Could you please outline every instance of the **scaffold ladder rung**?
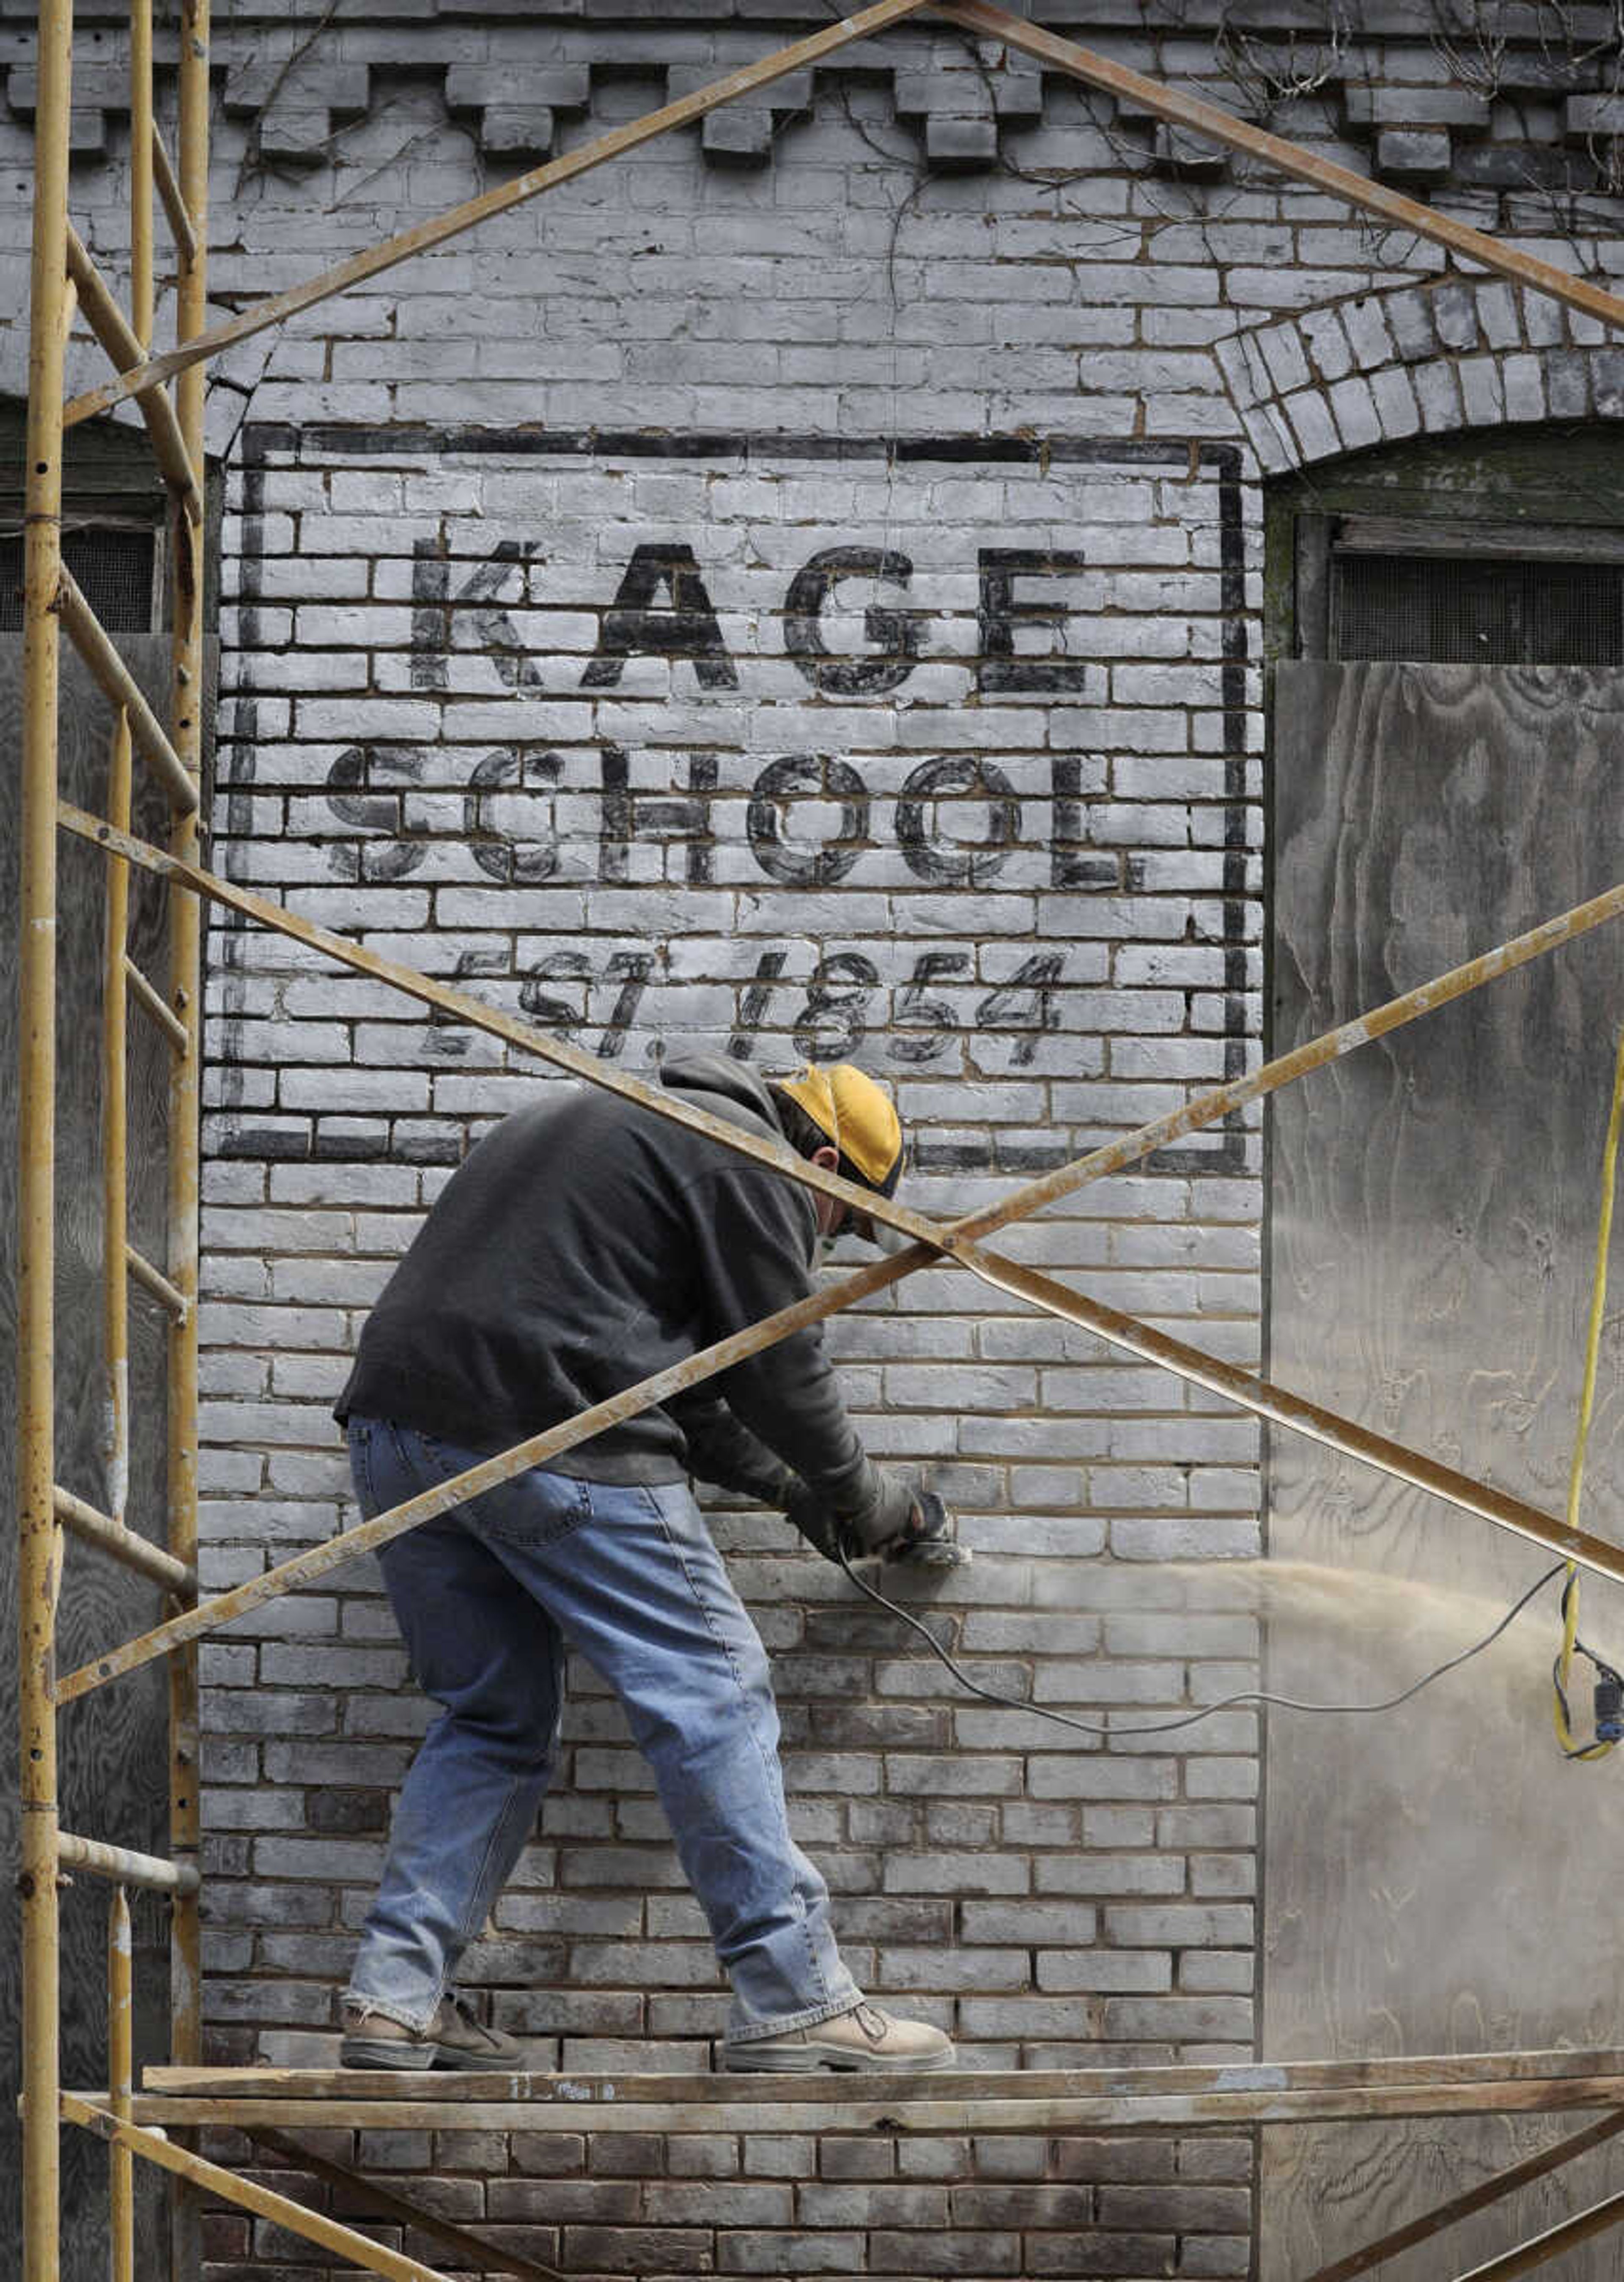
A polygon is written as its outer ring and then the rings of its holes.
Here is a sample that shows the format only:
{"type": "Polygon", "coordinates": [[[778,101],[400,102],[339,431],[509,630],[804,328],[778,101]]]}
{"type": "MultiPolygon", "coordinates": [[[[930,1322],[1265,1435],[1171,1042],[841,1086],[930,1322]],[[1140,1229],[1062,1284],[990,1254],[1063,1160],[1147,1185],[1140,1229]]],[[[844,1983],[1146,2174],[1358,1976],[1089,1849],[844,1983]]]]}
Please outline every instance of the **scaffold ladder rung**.
{"type": "Polygon", "coordinates": [[[56,1517],[71,1534],[189,1601],[195,1598],[199,1586],[196,1571],[159,1547],[58,1485],[52,1496],[56,1517]]]}
{"type": "Polygon", "coordinates": [[[196,1865],[153,1856],[63,1830],[58,1834],[58,1851],[60,1864],[113,1882],[173,1894],[198,1892],[200,1876],[196,1865]]]}
{"type": "Polygon", "coordinates": [[[129,1273],[171,1316],[178,1324],[186,1322],[190,1305],[186,1297],[175,1284],[133,1246],[126,1245],[125,1258],[129,1273]]]}
{"type": "Polygon", "coordinates": [[[183,1056],[190,1049],[190,1037],[184,1024],[170,1007],[136,962],[126,956],[123,962],[125,976],[133,999],[142,1010],[165,1034],[176,1052],[183,1056]]]}

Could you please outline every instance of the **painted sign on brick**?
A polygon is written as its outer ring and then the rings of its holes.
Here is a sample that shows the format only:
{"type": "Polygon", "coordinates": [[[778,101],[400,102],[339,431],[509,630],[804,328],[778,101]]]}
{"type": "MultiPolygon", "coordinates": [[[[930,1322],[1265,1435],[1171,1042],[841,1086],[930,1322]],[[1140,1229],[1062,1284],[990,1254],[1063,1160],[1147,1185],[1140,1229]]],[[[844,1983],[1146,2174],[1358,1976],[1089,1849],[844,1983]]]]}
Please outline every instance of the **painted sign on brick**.
{"type": "MultiPolygon", "coordinates": [[[[1223,450],[1017,439],[896,445],[715,438],[605,440],[321,431],[260,437],[244,519],[242,684],[253,717],[253,796],[285,802],[281,856],[261,840],[250,868],[316,911],[413,937],[415,959],[605,1055],[639,1062],[701,1044],[766,1064],[851,1056],[929,1094],[932,1122],[1121,1126],[1164,1107],[1169,1087],[1226,1075],[1247,1026],[1244,639],[1233,472],[1223,450]]],[[[469,1116],[507,1106],[498,1056],[478,1082],[465,1033],[423,1022],[413,1047],[397,1021],[356,1037],[354,1060],[400,1081],[365,1107],[469,1116]]],[[[298,1083],[299,1033],[284,1036],[276,1113],[320,1116],[322,1087],[298,1083]]]]}

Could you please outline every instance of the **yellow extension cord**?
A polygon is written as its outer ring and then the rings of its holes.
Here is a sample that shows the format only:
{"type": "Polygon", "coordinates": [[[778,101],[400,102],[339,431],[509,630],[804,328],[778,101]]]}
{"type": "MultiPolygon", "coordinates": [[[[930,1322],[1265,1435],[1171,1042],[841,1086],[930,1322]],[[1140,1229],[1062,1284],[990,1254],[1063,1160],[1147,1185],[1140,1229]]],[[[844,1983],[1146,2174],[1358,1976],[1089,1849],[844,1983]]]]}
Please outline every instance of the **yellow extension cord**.
{"type": "MultiPolygon", "coordinates": [[[[1624,1033],[1620,1031],[1603,1166],[1599,1221],[1584,1370],[1567,1499],[1566,1519],[1572,1528],[1579,1525],[1585,1455],[1594,1404],[1605,1311],[1620,1132],[1624,1121],[1624,1033]]],[[[1581,1761],[1600,1760],[1617,1748],[1612,1742],[1593,1742],[1586,1747],[1574,1744],[1567,1705],[1572,1662],[1577,1640],[1580,1592],[1578,1566],[1569,1562],[1565,1589],[1563,1640],[1557,1669],[1553,1713],[1557,1735],[1567,1757],[1581,1761]]]]}

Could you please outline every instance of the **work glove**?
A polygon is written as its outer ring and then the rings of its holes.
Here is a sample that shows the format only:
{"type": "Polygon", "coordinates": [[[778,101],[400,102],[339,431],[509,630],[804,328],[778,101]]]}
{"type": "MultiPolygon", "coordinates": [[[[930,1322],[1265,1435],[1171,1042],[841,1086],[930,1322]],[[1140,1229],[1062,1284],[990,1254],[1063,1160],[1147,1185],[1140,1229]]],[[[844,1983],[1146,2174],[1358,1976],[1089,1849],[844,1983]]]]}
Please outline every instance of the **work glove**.
{"type": "Polygon", "coordinates": [[[841,1516],[832,1512],[825,1497],[798,1479],[783,1507],[789,1523],[827,1559],[838,1563],[843,1548],[849,1558],[859,1558],[877,1553],[904,1536],[914,1524],[917,1499],[910,1486],[869,1466],[863,1479],[859,1502],[841,1516]]]}
{"type": "Polygon", "coordinates": [[[825,1500],[804,1481],[796,1478],[782,1502],[782,1510],[793,1527],[826,1559],[839,1564],[841,1540],[839,1524],[825,1500]]]}

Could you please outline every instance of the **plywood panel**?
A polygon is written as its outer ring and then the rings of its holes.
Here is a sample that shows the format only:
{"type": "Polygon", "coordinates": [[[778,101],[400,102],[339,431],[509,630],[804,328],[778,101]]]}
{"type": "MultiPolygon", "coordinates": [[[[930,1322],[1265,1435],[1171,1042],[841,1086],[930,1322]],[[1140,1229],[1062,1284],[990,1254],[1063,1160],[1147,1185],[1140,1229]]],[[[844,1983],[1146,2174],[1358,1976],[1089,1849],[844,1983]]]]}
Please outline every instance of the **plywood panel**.
{"type": "MultiPolygon", "coordinates": [[[[1287,1091],[1273,1113],[1270,1292],[1273,1376],[1396,1436],[1560,1511],[1579,1388],[1612,1044],[1624,1008],[1624,936],[1609,930],[1287,1091]]],[[[1612,2041],[1624,2028],[1624,1955],[1615,1927],[1624,1852],[1623,1759],[1581,1769],[1560,1760],[1550,1725],[1547,1675],[1557,1634],[1554,1593],[1492,1655],[1384,1719],[1270,1718],[1266,1751],[1264,2047],[1270,2057],[1347,2057],[1612,2041]]],[[[1294,664],[1279,669],[1276,699],[1275,1046],[1281,1049],[1624,877],[1624,677],[1579,671],[1294,664]]],[[[1343,1571],[1310,1616],[1287,1575],[1270,1627],[1270,1684],[1302,1696],[1376,1696],[1463,1644],[1545,1565],[1535,1553],[1423,1498],[1277,1434],[1271,1453],[1271,1557],[1343,1571]]],[[[1263,2282],[1292,2281],[1553,2136],[1540,2124],[1511,2122],[1268,2135],[1262,2213],[1263,2282]]],[[[1386,2282],[1457,2272],[1620,2180],[1624,2157],[1610,2150],[1380,2271],[1386,2282]]],[[[1624,1536],[1623,1270],[1615,1289],[1592,1447],[1587,1526],[1624,1536]]],[[[1624,1654],[1624,1594],[1588,1585],[1586,1634],[1624,1654]]],[[[1612,2236],[1550,2267],[1558,2282],[1617,2276],[1624,2244],[1612,2236]]]]}
{"type": "MultiPolygon", "coordinates": [[[[57,1479],[104,1510],[108,1502],[102,1457],[101,1127],[99,1052],[104,858],[65,836],[59,842],[57,1365],[57,1479]]],[[[19,638],[0,637],[0,939],[8,948],[0,997],[0,1066],[7,1110],[0,1137],[0,1859],[16,1860],[15,1395],[17,1143],[15,1116],[17,868],[21,672],[19,638]]],[[[152,1851],[167,1852],[167,1760],[164,1673],[158,1665],[70,1710],[62,1725],[61,1802],[66,1827],[152,1851]]],[[[105,1950],[107,1887],[85,1879],[64,1896],[64,2076],[69,2082],[105,2079],[105,1950]]],[[[130,1239],[151,1258],[163,1262],[167,1047],[144,1017],[129,1021],[130,1239]]],[[[162,1541],[165,1496],[165,1331],[152,1303],[136,1293],[131,1300],[132,1523],[162,1541]]],[[[58,1659],[66,1669],[161,1615],[158,1591],[69,1541],[58,1659]]],[[[16,2059],[19,2003],[16,1896],[9,1874],[0,1884],[0,2246],[18,2239],[16,2059]]],[[[100,2282],[105,2272],[105,2154],[82,2133],[64,2137],[64,2282],[100,2282]]],[[[64,660],[62,788],[69,798],[105,811],[111,712],[71,653],[64,660]]],[[[138,2064],[167,2051],[167,1932],[163,1904],[152,1897],[133,1897],[138,2064]]],[[[162,986],[163,900],[152,881],[136,881],[131,894],[131,953],[162,986]]],[[[120,649],[151,699],[161,708],[168,674],[166,639],[120,637],[120,649]]],[[[139,2272],[159,2272],[158,2180],[138,2166],[139,2272]]],[[[163,805],[140,789],[137,827],[159,836],[166,829],[163,805]]]]}

